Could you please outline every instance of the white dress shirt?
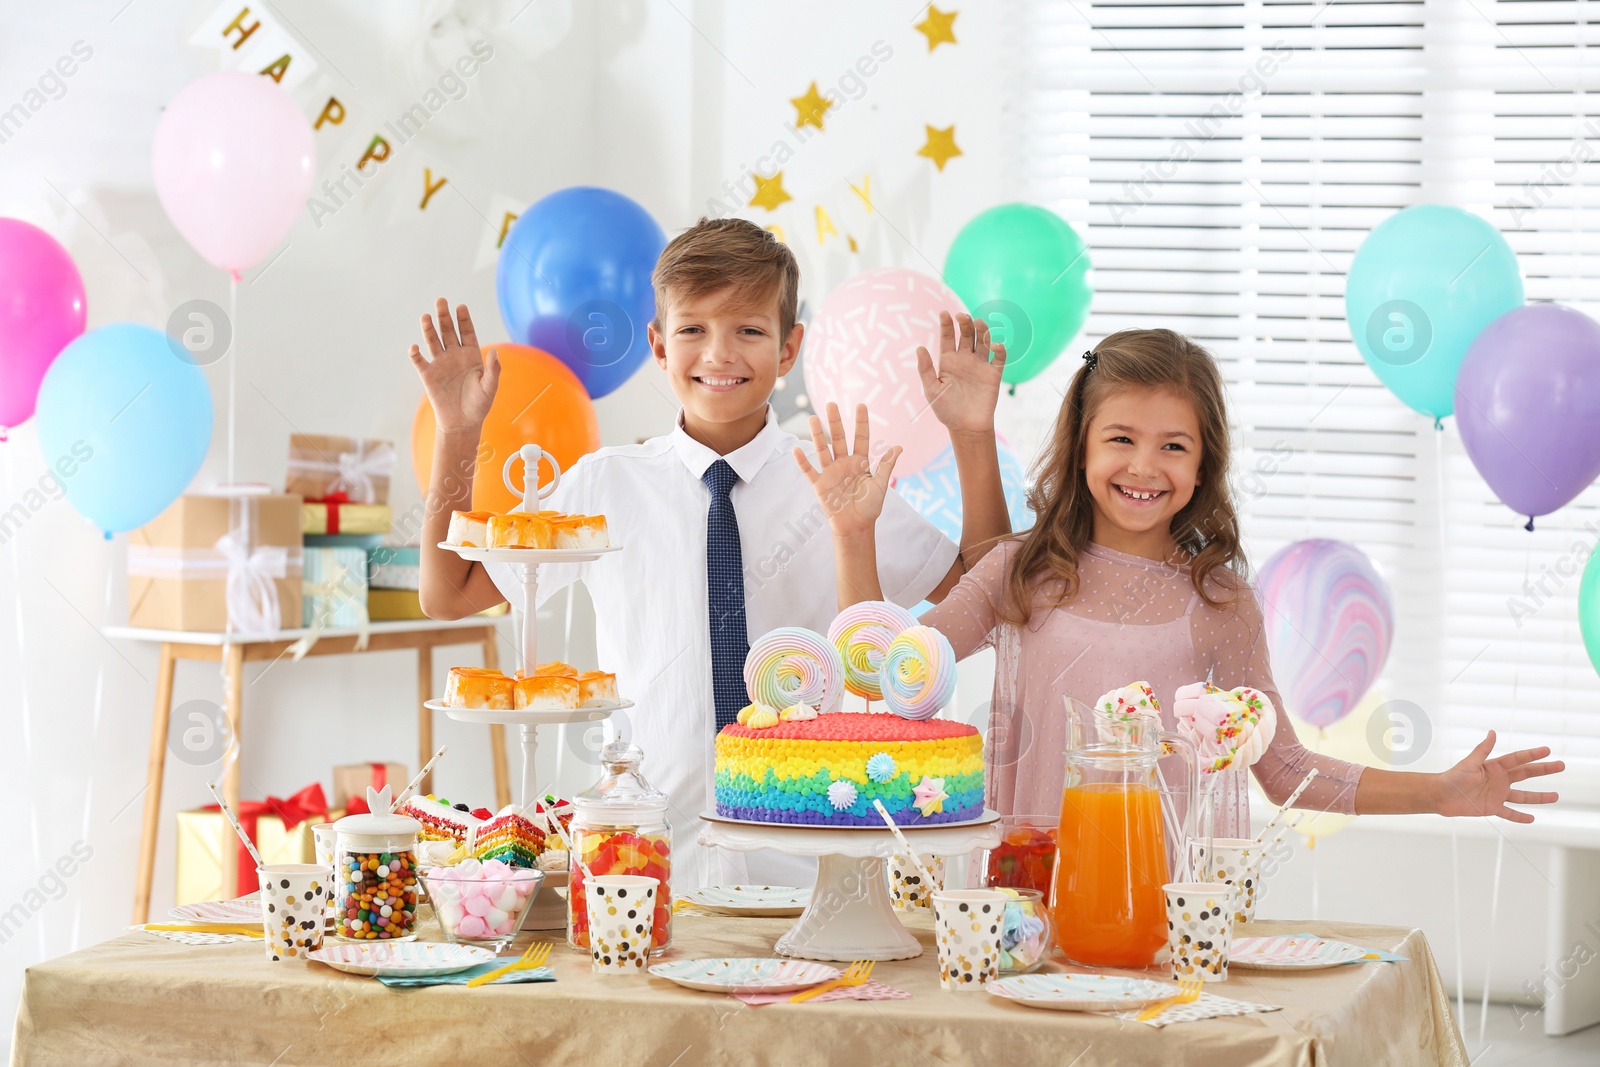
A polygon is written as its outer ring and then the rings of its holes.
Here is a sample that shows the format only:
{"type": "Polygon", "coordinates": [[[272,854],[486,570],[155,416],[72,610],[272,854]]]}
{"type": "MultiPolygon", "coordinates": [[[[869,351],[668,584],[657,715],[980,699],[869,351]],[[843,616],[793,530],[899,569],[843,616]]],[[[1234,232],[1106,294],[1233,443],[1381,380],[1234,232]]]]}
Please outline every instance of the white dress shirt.
{"type": "MultiPolygon", "coordinates": [[[[636,705],[612,717],[618,734],[642,746],[644,777],[670,796],[675,856],[673,882],[677,890],[747,878],[751,869],[731,855],[715,860],[695,844],[702,811],[713,810],[714,718],[708,615],[706,540],[710,492],[700,478],[718,458],[726,459],[740,478],[730,493],[738,520],[744,577],[747,629],[750,642],[778,626],[803,626],[824,633],[837,613],[835,556],[829,525],[813,490],[791,454],[800,440],[779,428],[769,406],[766,424],[750,443],[722,457],[685,433],[681,414],[674,432],[636,445],[606,447],[577,461],[542,508],[606,517],[611,543],[624,549],[589,563],[541,566],[538,589],[540,603],[575,579],[584,581],[595,607],[598,668],[616,673],[619,694],[636,705]]],[[[891,490],[876,526],[879,574],[886,599],[911,608],[936,587],[956,560],[957,547],[891,490]]],[[[489,565],[490,576],[512,605],[521,606],[522,584],[510,565],[489,565]]],[[[800,868],[790,867],[788,885],[801,879],[800,868]]]]}

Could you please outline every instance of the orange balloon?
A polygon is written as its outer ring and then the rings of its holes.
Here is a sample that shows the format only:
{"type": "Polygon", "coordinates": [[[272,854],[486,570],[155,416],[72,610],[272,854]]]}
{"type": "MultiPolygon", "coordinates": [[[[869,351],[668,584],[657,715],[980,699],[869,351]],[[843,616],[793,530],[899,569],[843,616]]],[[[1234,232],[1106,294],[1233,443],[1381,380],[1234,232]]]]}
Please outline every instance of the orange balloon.
{"type": "MultiPolygon", "coordinates": [[[[565,473],[582,456],[596,450],[600,443],[597,417],[591,400],[578,378],[557,358],[537,348],[510,343],[488,346],[497,352],[502,369],[497,394],[482,430],[473,483],[473,510],[508,512],[520,503],[519,496],[507,488],[501,474],[506,458],[530,442],[552,454],[565,473]]],[[[411,444],[414,473],[425,495],[430,481],[436,426],[432,405],[424,395],[414,419],[411,444]]],[[[521,464],[513,466],[513,479],[521,485],[521,464]]],[[[548,467],[541,467],[541,482],[548,482],[548,467]]]]}

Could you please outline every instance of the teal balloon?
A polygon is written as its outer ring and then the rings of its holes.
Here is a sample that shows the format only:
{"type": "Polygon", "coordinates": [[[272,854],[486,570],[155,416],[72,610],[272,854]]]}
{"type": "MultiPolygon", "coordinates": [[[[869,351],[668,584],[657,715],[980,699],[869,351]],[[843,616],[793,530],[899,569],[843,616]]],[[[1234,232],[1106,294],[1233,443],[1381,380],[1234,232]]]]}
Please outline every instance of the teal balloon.
{"type": "Polygon", "coordinates": [[[1600,673],[1600,552],[1592,552],[1584,570],[1579,588],[1578,608],[1581,633],[1587,653],[1596,670],[1600,673]]]}
{"type": "Polygon", "coordinates": [[[1500,315],[1524,304],[1524,288],[1515,255],[1499,231],[1485,219],[1461,209],[1442,205],[1420,205],[1404,209],[1378,225],[1359,246],[1347,276],[1345,298],[1348,325],[1359,352],[1381,381],[1408,406],[1437,420],[1454,413],[1456,377],[1468,348],[1483,328],[1500,315]]]}
{"type": "Polygon", "coordinates": [[[139,528],[161,513],[185,490],[200,468],[209,448],[213,423],[213,406],[209,387],[200,368],[184,357],[187,351],[159,331],[143,325],[119,323],[93,329],[70,342],[51,365],[39,389],[37,411],[38,436],[46,463],[56,472],[72,505],[107,534],[139,528]]]}
{"type": "Polygon", "coordinates": [[[944,269],[944,281],[958,294],[974,316],[988,321],[994,341],[1005,343],[1008,357],[1002,380],[1013,385],[1034,378],[1054,361],[1081,330],[1087,318],[1093,294],[1090,257],[1084,240],[1068,223],[1051,211],[1028,204],[1006,204],[982,212],[963,227],[950,247],[944,269]]]}

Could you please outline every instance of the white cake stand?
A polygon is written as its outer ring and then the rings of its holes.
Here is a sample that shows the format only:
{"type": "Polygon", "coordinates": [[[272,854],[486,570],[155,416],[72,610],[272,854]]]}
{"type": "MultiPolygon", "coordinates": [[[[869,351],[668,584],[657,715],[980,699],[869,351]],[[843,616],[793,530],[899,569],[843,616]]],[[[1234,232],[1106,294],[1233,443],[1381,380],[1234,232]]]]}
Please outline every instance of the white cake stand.
{"type": "MultiPolygon", "coordinates": [[[[441,541],[437,547],[455,552],[466,560],[485,563],[507,563],[516,567],[523,586],[521,669],[530,673],[538,662],[536,617],[538,568],[545,564],[588,562],[621,550],[620,546],[590,549],[541,549],[465,547],[441,541]]],[[[453,707],[438,699],[424,702],[427,709],[445,712],[450,718],[466,722],[520,726],[523,761],[521,800],[525,809],[536,799],[535,766],[537,726],[602,721],[614,712],[634,706],[626,699],[605,707],[547,711],[478,709],[453,707]]],[[[506,459],[502,472],[503,482],[523,501],[512,511],[537,512],[539,501],[554,492],[562,473],[554,457],[535,444],[526,444],[506,459]],[[554,476],[542,490],[538,484],[538,468],[542,460],[549,463],[554,476]],[[523,463],[523,483],[520,489],[512,480],[512,464],[520,458],[523,463]]]]}
{"type": "MultiPolygon", "coordinates": [[[[922,955],[922,946],[895,915],[886,886],[884,861],[901,849],[887,828],[791,826],[730,819],[704,812],[699,844],[743,851],[770,848],[793,855],[818,857],[818,872],[810,903],[791,929],[775,942],[778,955],[829,961],[909,959],[922,955]]],[[[900,828],[922,858],[962,855],[974,849],[995,847],[1000,841],[1000,816],[987,808],[980,818],[960,823],[900,828]]]]}

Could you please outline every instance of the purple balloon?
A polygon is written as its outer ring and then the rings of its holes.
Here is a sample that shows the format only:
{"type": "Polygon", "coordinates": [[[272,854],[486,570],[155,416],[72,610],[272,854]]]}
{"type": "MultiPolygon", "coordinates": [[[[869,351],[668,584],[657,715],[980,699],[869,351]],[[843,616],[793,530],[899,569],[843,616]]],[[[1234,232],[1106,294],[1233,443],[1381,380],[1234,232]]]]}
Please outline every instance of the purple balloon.
{"type": "Polygon", "coordinates": [[[1524,305],[1499,316],[1481,331],[1467,351],[1456,382],[1456,413],[1463,443],[1472,462],[1499,499],[1516,512],[1532,518],[1560,509],[1600,475],[1600,324],[1577,310],[1549,303],[1524,305]]]}

